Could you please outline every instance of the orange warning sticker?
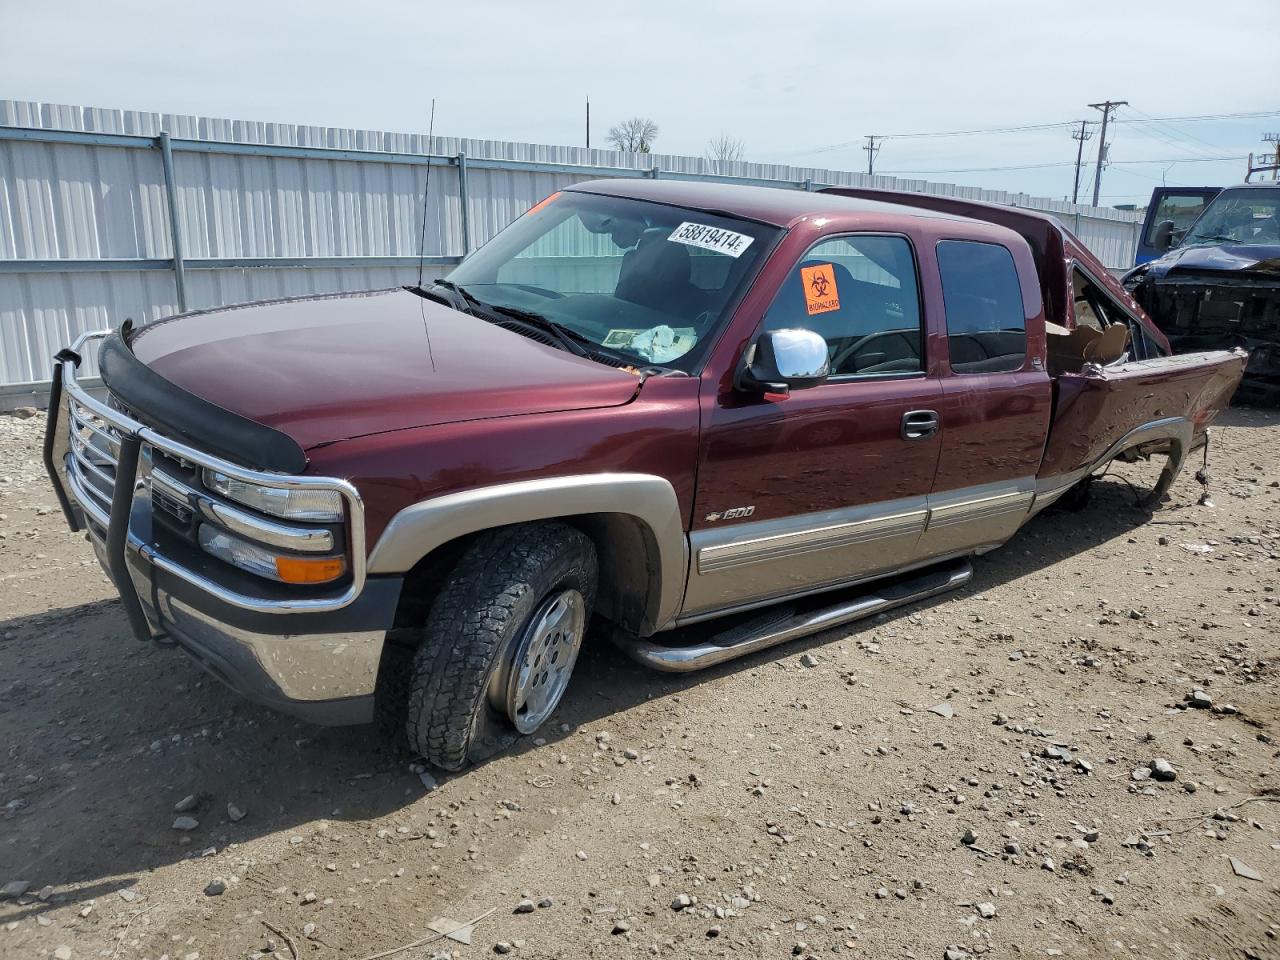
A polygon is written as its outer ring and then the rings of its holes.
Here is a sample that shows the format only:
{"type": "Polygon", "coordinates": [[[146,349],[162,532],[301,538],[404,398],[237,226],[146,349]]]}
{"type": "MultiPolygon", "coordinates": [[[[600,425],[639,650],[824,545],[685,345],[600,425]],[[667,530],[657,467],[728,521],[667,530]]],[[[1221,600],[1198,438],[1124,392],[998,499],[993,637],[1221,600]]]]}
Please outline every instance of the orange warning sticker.
{"type": "Polygon", "coordinates": [[[801,279],[804,289],[807,313],[813,315],[839,310],[840,304],[834,273],[833,265],[828,263],[810,267],[801,267],[801,279]]]}

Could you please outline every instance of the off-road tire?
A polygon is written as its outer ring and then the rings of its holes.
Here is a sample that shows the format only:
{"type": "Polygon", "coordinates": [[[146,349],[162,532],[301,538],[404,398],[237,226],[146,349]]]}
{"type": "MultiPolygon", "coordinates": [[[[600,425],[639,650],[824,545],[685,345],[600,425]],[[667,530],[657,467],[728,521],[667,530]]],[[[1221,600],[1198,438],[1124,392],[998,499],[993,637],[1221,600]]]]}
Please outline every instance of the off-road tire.
{"type": "Polygon", "coordinates": [[[407,751],[412,749],[405,736],[405,722],[412,678],[414,658],[421,641],[421,627],[414,629],[394,628],[387,632],[380,660],[375,690],[375,721],[379,735],[397,749],[407,751]]]}
{"type": "Polygon", "coordinates": [[[594,544],[585,534],[561,522],[542,522],[497,530],[480,536],[451,571],[432,604],[413,665],[405,728],[410,745],[432,764],[447,770],[459,770],[508,746],[520,736],[506,715],[491,706],[486,691],[493,672],[506,668],[516,644],[543,600],[552,593],[575,588],[584,598],[588,616],[595,600],[598,568],[594,544]]]}

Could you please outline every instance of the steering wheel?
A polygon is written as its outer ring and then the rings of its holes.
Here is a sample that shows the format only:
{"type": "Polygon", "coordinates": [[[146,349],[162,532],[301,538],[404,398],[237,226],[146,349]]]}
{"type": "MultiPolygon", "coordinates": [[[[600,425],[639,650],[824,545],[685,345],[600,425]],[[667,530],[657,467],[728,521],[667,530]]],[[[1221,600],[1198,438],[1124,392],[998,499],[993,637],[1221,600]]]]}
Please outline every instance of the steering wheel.
{"type": "Polygon", "coordinates": [[[901,335],[903,331],[893,330],[878,331],[861,337],[852,343],[841,348],[835,353],[830,363],[830,368],[833,373],[842,370],[844,362],[865,346],[879,339],[895,335],[901,335]]]}

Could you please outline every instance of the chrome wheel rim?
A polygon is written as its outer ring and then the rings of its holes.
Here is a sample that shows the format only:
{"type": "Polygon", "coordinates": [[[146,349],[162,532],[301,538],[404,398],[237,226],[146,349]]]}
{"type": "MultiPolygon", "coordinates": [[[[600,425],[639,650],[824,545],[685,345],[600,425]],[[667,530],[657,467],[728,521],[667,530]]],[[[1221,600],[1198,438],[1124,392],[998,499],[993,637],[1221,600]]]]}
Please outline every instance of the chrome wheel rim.
{"type": "Polygon", "coordinates": [[[553,712],[566,690],[585,632],[585,600],[577,590],[567,589],[550,596],[540,605],[521,637],[513,658],[508,679],[505,704],[508,718],[520,733],[527,734],[537,729],[553,712]]]}

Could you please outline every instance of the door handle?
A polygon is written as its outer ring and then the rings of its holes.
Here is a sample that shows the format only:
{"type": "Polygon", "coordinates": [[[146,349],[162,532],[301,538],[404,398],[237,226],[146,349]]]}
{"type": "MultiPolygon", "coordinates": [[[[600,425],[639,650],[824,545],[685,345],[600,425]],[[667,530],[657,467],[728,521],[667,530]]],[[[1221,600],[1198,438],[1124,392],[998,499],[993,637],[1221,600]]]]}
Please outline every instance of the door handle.
{"type": "Polygon", "coordinates": [[[920,440],[930,438],[938,432],[940,425],[940,419],[938,413],[932,410],[913,410],[905,413],[902,417],[900,435],[903,440],[920,440]]]}

